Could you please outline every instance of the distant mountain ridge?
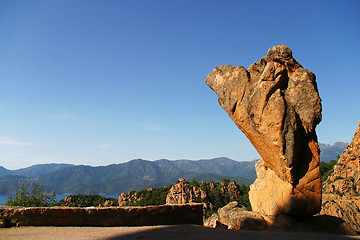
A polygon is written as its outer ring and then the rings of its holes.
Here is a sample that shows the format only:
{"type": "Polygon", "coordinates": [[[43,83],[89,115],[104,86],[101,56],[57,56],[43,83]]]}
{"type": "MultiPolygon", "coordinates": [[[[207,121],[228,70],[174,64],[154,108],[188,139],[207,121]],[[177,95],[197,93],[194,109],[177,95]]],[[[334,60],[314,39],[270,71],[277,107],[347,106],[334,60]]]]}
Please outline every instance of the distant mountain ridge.
{"type": "Polygon", "coordinates": [[[337,160],[337,156],[342,154],[344,149],[346,148],[349,143],[341,142],[335,142],[335,143],[331,145],[329,144],[319,143],[320,151],[320,161],[325,162],[329,162],[332,160],[337,160]]]}
{"type": "Polygon", "coordinates": [[[206,160],[200,160],[196,161],[186,160],[178,160],[172,161],[164,159],[155,161],[160,164],[174,166],[182,170],[192,172],[199,174],[203,174],[210,173],[222,176],[235,177],[240,176],[244,178],[248,178],[251,179],[256,178],[256,172],[254,176],[253,165],[249,165],[247,161],[241,161],[243,162],[235,161],[231,160],[227,158],[215,158],[210,160],[212,161],[206,160]]]}
{"type": "Polygon", "coordinates": [[[1,166],[0,167],[0,177],[4,176],[11,175],[11,170],[9,170],[1,166]]]}
{"type": "Polygon", "coordinates": [[[51,163],[49,164],[39,164],[28,167],[15,170],[9,170],[1,166],[0,167],[0,177],[3,177],[9,175],[18,176],[31,177],[33,176],[45,174],[51,172],[64,168],[72,166],[76,166],[72,164],[56,163],[51,163]]]}
{"type": "MultiPolygon", "coordinates": [[[[43,188],[58,193],[87,193],[92,194],[107,193],[111,194],[116,193],[128,192],[131,190],[141,190],[146,188],[167,186],[174,183],[181,177],[189,180],[194,179],[197,181],[219,181],[223,178],[228,178],[247,185],[251,184],[256,178],[255,166],[255,161],[245,161],[241,162],[232,160],[228,158],[222,157],[218,158],[201,160],[170,160],[164,159],[153,161],[149,161],[138,159],[123,163],[97,167],[68,164],[41,164],[16,170],[8,170],[0,165],[0,194],[5,194],[14,193],[23,183],[36,184],[42,184],[43,188]]],[[[348,143],[338,142],[332,145],[319,143],[321,151],[320,160],[324,162],[328,162],[335,159],[346,147],[348,143]]]]}
{"type": "Polygon", "coordinates": [[[189,160],[181,160],[171,161],[166,159],[154,161],[150,161],[138,159],[123,163],[97,167],[78,165],[47,165],[49,166],[36,165],[28,168],[10,171],[11,175],[0,177],[0,193],[5,194],[14,193],[24,183],[37,184],[41,184],[44,189],[58,193],[80,193],[93,194],[106,193],[110,194],[128,192],[131,190],[140,190],[152,187],[161,187],[172,184],[182,177],[189,180],[194,179],[198,181],[207,180],[220,180],[225,177],[230,178],[242,183],[249,184],[257,177],[254,169],[255,161],[244,162],[240,162],[225,158],[216,158],[214,159],[193,161],[189,160]],[[42,173],[36,176],[35,172],[42,173]],[[22,175],[14,175],[19,172],[22,175]]]}

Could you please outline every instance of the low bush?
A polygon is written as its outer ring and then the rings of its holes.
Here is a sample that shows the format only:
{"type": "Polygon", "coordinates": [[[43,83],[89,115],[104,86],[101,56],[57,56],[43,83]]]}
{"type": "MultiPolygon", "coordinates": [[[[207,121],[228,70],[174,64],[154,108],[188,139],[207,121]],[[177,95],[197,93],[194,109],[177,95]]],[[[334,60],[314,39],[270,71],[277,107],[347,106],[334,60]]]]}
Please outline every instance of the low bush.
{"type": "Polygon", "coordinates": [[[47,193],[41,189],[41,185],[36,185],[32,190],[28,190],[27,184],[23,184],[20,188],[16,193],[14,197],[9,195],[5,204],[7,206],[12,206],[33,207],[50,207],[55,205],[56,203],[56,196],[55,192],[47,193]]]}

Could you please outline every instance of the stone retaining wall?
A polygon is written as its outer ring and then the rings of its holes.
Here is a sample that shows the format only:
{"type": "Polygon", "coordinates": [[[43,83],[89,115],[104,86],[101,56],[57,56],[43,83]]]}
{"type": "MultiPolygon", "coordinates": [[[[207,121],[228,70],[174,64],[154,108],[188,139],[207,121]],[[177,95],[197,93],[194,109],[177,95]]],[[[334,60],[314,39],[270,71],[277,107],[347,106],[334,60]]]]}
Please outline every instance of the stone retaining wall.
{"type": "Polygon", "coordinates": [[[36,207],[27,208],[21,207],[0,207],[0,222],[7,222],[17,218],[19,226],[138,226],[161,225],[190,224],[203,225],[203,204],[184,204],[182,205],[167,205],[140,207],[92,207],[88,208],[70,207],[50,207],[52,208],[36,207]]]}

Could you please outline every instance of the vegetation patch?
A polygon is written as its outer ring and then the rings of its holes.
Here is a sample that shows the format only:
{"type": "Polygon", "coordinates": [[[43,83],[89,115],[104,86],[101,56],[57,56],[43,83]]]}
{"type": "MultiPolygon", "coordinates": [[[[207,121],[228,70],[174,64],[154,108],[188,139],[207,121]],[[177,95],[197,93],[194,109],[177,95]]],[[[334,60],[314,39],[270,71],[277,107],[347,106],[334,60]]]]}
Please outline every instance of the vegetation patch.
{"type": "Polygon", "coordinates": [[[336,160],[332,160],[328,163],[322,162],[321,161],[319,165],[321,174],[321,179],[323,183],[327,180],[330,175],[334,172],[334,167],[337,163],[337,161],[336,160]]]}
{"type": "Polygon", "coordinates": [[[78,207],[89,207],[96,206],[94,207],[108,205],[106,204],[107,202],[109,207],[110,206],[117,205],[117,199],[115,198],[109,198],[97,195],[75,194],[77,195],[70,195],[66,197],[67,198],[61,200],[56,204],[57,206],[78,207]]]}
{"type": "Polygon", "coordinates": [[[10,206],[36,207],[50,207],[55,205],[56,203],[56,199],[55,201],[56,194],[53,192],[49,193],[45,192],[41,189],[41,185],[37,185],[33,188],[30,190],[27,189],[27,185],[25,184],[24,183],[16,193],[14,197],[9,195],[5,204],[5,205],[10,206]]]}

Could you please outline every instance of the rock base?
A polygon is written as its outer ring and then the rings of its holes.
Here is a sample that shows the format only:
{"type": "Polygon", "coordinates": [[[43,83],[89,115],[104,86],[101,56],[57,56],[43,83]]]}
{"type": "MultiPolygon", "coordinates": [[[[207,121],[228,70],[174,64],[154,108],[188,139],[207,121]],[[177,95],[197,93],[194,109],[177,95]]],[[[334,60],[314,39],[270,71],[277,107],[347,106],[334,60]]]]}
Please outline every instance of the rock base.
{"type": "Polygon", "coordinates": [[[236,201],[230,203],[222,208],[218,209],[218,213],[215,213],[210,217],[204,221],[204,226],[208,227],[217,228],[217,227],[230,229],[243,230],[265,230],[267,227],[267,223],[264,218],[260,215],[256,213],[249,211],[244,207],[238,205],[236,201]]]}
{"type": "Polygon", "coordinates": [[[357,232],[346,222],[340,218],[326,215],[321,215],[306,217],[292,217],[280,215],[271,221],[267,221],[259,214],[254,212],[248,211],[240,206],[239,207],[237,202],[232,202],[220,209],[209,218],[204,221],[204,226],[214,228],[221,228],[241,230],[250,230],[273,231],[284,231],[305,232],[324,233],[350,235],[357,235],[357,232]]]}
{"type": "Polygon", "coordinates": [[[360,197],[350,196],[343,196],[343,197],[333,194],[323,194],[323,206],[320,214],[333,216],[338,217],[344,220],[355,230],[360,233],[360,197]]]}
{"type": "MultiPolygon", "coordinates": [[[[321,195],[319,195],[317,191],[311,191],[311,189],[317,189],[317,187],[307,189],[304,187],[294,186],[288,182],[284,181],[277,176],[274,171],[267,167],[266,163],[261,158],[255,166],[258,177],[250,187],[249,198],[253,211],[262,215],[267,221],[271,222],[280,215],[288,215],[300,217],[311,216],[320,211],[321,201],[321,195]],[[298,189],[302,189],[302,192],[298,189]]],[[[320,178],[313,182],[316,186],[320,182],[320,178]]],[[[299,185],[301,185],[303,179],[301,179],[299,185]]],[[[313,185],[310,182],[308,186],[313,185]]]]}

